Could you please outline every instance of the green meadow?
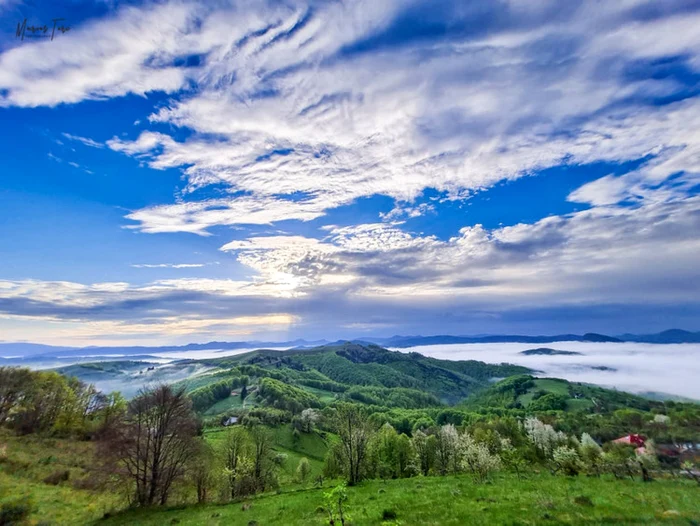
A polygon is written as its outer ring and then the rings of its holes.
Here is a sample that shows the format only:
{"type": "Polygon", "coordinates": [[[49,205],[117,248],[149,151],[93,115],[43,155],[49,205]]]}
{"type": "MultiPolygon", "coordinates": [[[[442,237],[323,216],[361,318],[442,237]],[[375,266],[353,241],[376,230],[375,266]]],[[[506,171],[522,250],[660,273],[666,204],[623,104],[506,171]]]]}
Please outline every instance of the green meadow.
{"type": "MultiPolygon", "coordinates": [[[[347,512],[353,525],[401,524],[406,525],[461,525],[608,524],[696,524],[700,517],[700,490],[695,483],[677,480],[660,480],[647,484],[637,481],[582,477],[562,478],[545,473],[532,474],[521,480],[513,475],[497,475],[491,484],[477,484],[469,476],[429,477],[382,481],[367,481],[356,487],[348,488],[347,512]]],[[[328,524],[324,494],[328,489],[307,488],[278,494],[264,495],[232,504],[129,511],[100,523],[109,526],[138,524],[147,525],[178,524],[183,525],[222,525],[273,524],[299,526],[328,524]]]]}

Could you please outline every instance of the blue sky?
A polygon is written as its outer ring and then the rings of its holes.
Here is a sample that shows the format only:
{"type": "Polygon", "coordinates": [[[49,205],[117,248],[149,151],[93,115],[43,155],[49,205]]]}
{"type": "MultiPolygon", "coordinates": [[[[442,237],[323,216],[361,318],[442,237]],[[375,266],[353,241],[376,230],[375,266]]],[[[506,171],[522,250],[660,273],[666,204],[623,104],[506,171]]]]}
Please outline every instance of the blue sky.
{"type": "Polygon", "coordinates": [[[649,332],[673,327],[700,330],[700,4],[696,1],[559,2],[551,0],[480,2],[365,1],[175,2],[32,2],[0,1],[0,160],[0,340],[79,345],[265,339],[360,337],[364,335],[601,332],[649,332]],[[15,38],[17,22],[51,26],[58,16],[70,30],[50,38],[15,38]]]}

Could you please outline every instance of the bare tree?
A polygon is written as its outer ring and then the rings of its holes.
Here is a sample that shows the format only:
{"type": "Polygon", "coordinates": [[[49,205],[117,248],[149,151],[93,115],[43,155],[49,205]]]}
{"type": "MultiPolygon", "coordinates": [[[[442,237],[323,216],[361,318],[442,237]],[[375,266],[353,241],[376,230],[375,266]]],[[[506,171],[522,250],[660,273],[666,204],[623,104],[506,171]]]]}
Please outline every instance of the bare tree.
{"type": "Polygon", "coordinates": [[[105,435],[100,452],[105,456],[111,456],[113,469],[127,481],[135,505],[148,506],[158,503],[162,505],[166,503],[174,482],[183,476],[188,462],[197,452],[197,418],[192,410],[190,400],[183,389],[174,389],[170,386],[164,385],[143,392],[129,403],[126,415],[123,420],[105,435]]]}
{"type": "Polygon", "coordinates": [[[186,474],[187,478],[196,491],[197,501],[199,504],[207,502],[210,491],[216,484],[215,469],[215,456],[211,446],[203,440],[199,440],[196,454],[191,458],[186,468],[186,474]]]}
{"type": "Polygon", "coordinates": [[[365,466],[369,450],[368,445],[375,432],[374,428],[360,408],[349,404],[339,406],[335,419],[335,427],[341,443],[340,453],[348,476],[348,485],[354,485],[361,481],[365,473],[365,466]]]}

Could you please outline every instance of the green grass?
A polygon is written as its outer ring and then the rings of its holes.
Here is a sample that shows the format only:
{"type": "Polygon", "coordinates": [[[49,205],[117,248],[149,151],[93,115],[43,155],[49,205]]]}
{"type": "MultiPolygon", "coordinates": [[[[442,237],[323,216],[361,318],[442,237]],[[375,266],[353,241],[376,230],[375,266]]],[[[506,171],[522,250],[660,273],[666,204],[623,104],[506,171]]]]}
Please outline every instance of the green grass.
{"type": "Polygon", "coordinates": [[[195,376],[192,376],[185,379],[173,383],[173,385],[177,387],[184,386],[188,393],[200,388],[217,382],[225,379],[231,375],[226,371],[213,368],[195,376]]]}
{"type": "MultiPolygon", "coordinates": [[[[474,525],[523,524],[692,524],[700,518],[700,489],[695,482],[677,479],[657,479],[652,484],[606,477],[600,478],[552,476],[544,472],[530,474],[523,481],[508,473],[497,474],[490,484],[476,484],[470,476],[433,477],[383,481],[369,481],[348,490],[347,510],[355,526],[384,524],[381,518],[385,509],[396,512],[397,520],[389,524],[474,525]]],[[[283,493],[259,495],[246,500],[250,507],[237,503],[125,511],[99,521],[103,515],[124,505],[117,495],[73,488],[73,481],[84,478],[93,460],[92,443],[33,437],[18,437],[0,430],[0,444],[6,445],[6,455],[0,462],[0,502],[27,495],[33,502],[32,524],[160,525],[165,524],[200,525],[245,525],[253,521],[261,525],[327,525],[327,516],[317,508],[324,505],[324,494],[330,486],[320,489],[312,488],[312,482],[321,471],[327,443],[319,433],[300,434],[296,439],[290,424],[271,429],[275,439],[275,450],[286,455],[279,474],[283,493]],[[309,459],[313,471],[305,484],[295,482],[296,468],[302,456],[309,459]],[[71,479],[56,486],[44,483],[43,478],[58,470],[69,470],[71,479]]],[[[206,439],[214,445],[225,439],[226,428],[206,431],[206,439]]]]}
{"type": "Polygon", "coordinates": [[[280,446],[276,446],[274,450],[286,456],[286,461],[280,466],[279,479],[280,484],[286,490],[308,486],[323,472],[323,462],[317,459],[301,454],[297,451],[284,448],[280,446]],[[297,468],[302,457],[306,457],[309,461],[311,468],[311,472],[304,486],[296,481],[296,474],[297,468]]]}
{"type": "MultiPolygon", "coordinates": [[[[33,508],[30,519],[31,523],[62,524],[90,524],[105,514],[124,507],[125,503],[119,496],[107,492],[91,491],[74,487],[74,482],[86,479],[89,468],[94,464],[94,444],[89,442],[44,438],[33,436],[18,436],[0,429],[0,449],[5,448],[5,454],[0,459],[0,504],[26,496],[30,498],[33,508]],[[69,480],[52,486],[42,481],[54,472],[69,471],[69,480]]],[[[275,439],[275,451],[287,455],[279,474],[281,484],[288,490],[299,489],[309,485],[322,471],[326,445],[318,433],[301,433],[295,441],[291,425],[285,425],[271,430],[275,439]],[[311,474],[306,485],[299,484],[295,479],[297,466],[302,457],[308,458],[311,466],[311,474]]],[[[220,428],[206,431],[206,439],[215,446],[224,439],[227,429],[220,428]]]]}
{"type": "MultiPolygon", "coordinates": [[[[317,433],[300,433],[298,439],[294,440],[293,429],[290,424],[271,429],[275,444],[273,450],[286,456],[285,462],[281,465],[279,474],[280,484],[288,489],[303,487],[295,481],[297,467],[301,458],[306,457],[309,461],[312,469],[308,481],[312,481],[322,472],[324,459],[327,449],[326,441],[317,433]]],[[[208,442],[215,448],[225,439],[227,429],[221,428],[220,429],[208,430],[205,435],[208,442]]]]}
{"type": "Polygon", "coordinates": [[[310,459],[323,460],[327,451],[327,442],[317,432],[309,433],[300,433],[297,440],[294,439],[293,431],[291,425],[285,425],[274,429],[275,441],[278,446],[285,449],[297,452],[301,455],[310,459]]]}
{"type": "Polygon", "coordinates": [[[323,469],[323,462],[327,449],[326,441],[316,432],[310,433],[299,433],[298,438],[294,438],[292,425],[285,425],[273,429],[276,445],[274,449],[278,452],[286,455],[287,459],[281,467],[280,482],[287,490],[290,486],[298,489],[303,486],[296,482],[296,470],[301,458],[306,457],[309,461],[311,468],[311,473],[307,481],[308,484],[321,474],[323,469]]]}
{"type": "Polygon", "coordinates": [[[319,398],[322,403],[329,403],[333,402],[336,398],[337,393],[321,389],[303,385],[297,386],[315,395],[319,398]]]}
{"type": "Polygon", "coordinates": [[[562,395],[569,395],[568,386],[568,382],[556,379],[547,379],[536,379],[535,382],[536,389],[543,390],[550,393],[562,395]]]}
{"type": "Polygon", "coordinates": [[[517,399],[523,407],[527,407],[532,401],[534,396],[534,391],[530,391],[520,396],[517,399]]]}
{"type": "MultiPolygon", "coordinates": [[[[475,484],[470,476],[418,478],[386,481],[370,481],[348,490],[347,511],[354,526],[388,524],[381,519],[385,509],[396,512],[396,521],[389,524],[473,525],[528,524],[694,524],[690,521],[700,517],[700,503],[697,484],[688,481],[660,480],[647,484],[637,481],[578,477],[574,478],[554,477],[548,474],[533,475],[527,480],[519,481],[514,475],[496,476],[492,484],[475,484]]],[[[275,495],[269,494],[247,500],[249,507],[236,503],[225,505],[209,505],[179,509],[137,510],[118,515],[99,524],[111,525],[157,525],[175,523],[183,525],[243,525],[247,524],[314,525],[328,524],[327,514],[320,507],[325,505],[323,494],[328,489],[306,489],[275,495]]]]}
{"type": "MultiPolygon", "coordinates": [[[[287,453],[292,452],[300,457],[305,456],[310,460],[314,460],[322,462],[325,456],[327,449],[326,441],[316,432],[310,433],[300,433],[297,440],[294,439],[293,429],[291,425],[287,424],[270,430],[274,437],[275,449],[281,452],[287,453]]],[[[225,428],[208,429],[205,433],[206,440],[215,448],[224,440],[228,430],[225,428]]]]}
{"type": "Polygon", "coordinates": [[[214,416],[227,413],[231,410],[236,409],[250,409],[259,405],[259,401],[255,394],[249,394],[243,402],[241,400],[239,395],[231,396],[217,402],[206,410],[203,414],[205,416],[214,416]]]}
{"type": "MultiPolygon", "coordinates": [[[[534,379],[535,386],[529,389],[528,392],[518,397],[518,401],[526,408],[533,400],[534,394],[538,391],[543,391],[558,395],[569,396],[569,383],[561,380],[545,378],[547,379],[534,379]]],[[[593,406],[593,402],[587,398],[576,399],[570,398],[567,402],[567,410],[571,411],[588,409],[593,406]]]]}
{"type": "Polygon", "coordinates": [[[217,402],[204,412],[204,416],[213,416],[225,413],[233,409],[237,409],[243,407],[243,403],[239,394],[235,396],[229,396],[226,398],[217,402]]]}
{"type": "Polygon", "coordinates": [[[219,446],[219,445],[225,438],[228,428],[220,427],[212,429],[206,429],[204,432],[204,437],[211,446],[215,448],[219,446]]]}
{"type": "Polygon", "coordinates": [[[34,523],[41,522],[49,524],[87,524],[102,516],[106,512],[117,508],[121,503],[118,496],[81,489],[76,489],[73,484],[87,476],[87,470],[93,462],[93,443],[68,440],[38,438],[33,436],[18,437],[4,431],[0,431],[0,446],[6,446],[6,456],[0,460],[0,503],[26,496],[30,498],[33,508],[30,520],[34,523]],[[70,479],[55,486],[42,481],[53,473],[66,470],[70,473],[70,479]]]}
{"type": "Polygon", "coordinates": [[[589,399],[574,399],[572,398],[567,401],[567,411],[576,411],[585,410],[594,406],[593,402],[589,399]]]}

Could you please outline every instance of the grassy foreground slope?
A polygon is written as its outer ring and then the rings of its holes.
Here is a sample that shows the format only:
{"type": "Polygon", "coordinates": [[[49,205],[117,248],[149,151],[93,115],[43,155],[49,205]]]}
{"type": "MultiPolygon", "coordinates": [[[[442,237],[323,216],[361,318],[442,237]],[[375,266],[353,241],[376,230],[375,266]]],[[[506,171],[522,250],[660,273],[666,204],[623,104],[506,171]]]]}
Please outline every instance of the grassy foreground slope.
{"type": "Polygon", "coordinates": [[[84,489],[90,487],[89,469],[94,461],[93,443],[64,439],[41,438],[34,436],[17,436],[0,429],[0,505],[9,500],[25,497],[31,510],[31,519],[33,524],[87,524],[119,506],[119,499],[112,494],[84,489]]]}
{"type": "MultiPolygon", "coordinates": [[[[519,480],[513,475],[505,474],[495,477],[493,484],[475,484],[469,476],[416,478],[384,481],[369,481],[348,490],[347,512],[353,525],[410,524],[440,525],[561,524],[695,524],[700,518],[700,491],[695,483],[673,480],[659,480],[647,485],[638,481],[576,477],[564,479],[546,474],[533,475],[526,480],[519,480]],[[395,514],[395,519],[382,520],[395,514]]],[[[325,489],[309,489],[276,495],[265,495],[240,503],[172,509],[136,510],[124,513],[99,523],[108,526],[140,524],[145,525],[178,524],[183,525],[317,525],[328,524],[324,498],[325,489]]]]}

